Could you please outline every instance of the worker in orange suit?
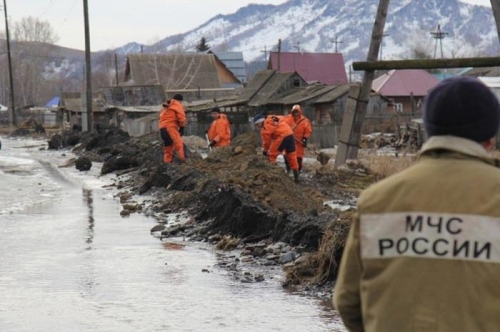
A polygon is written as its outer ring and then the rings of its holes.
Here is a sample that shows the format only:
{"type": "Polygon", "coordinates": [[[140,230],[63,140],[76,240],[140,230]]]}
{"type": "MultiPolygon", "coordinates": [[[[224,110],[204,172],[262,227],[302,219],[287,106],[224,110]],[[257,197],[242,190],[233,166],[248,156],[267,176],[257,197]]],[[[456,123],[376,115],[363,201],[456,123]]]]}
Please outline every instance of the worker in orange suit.
{"type": "Polygon", "coordinates": [[[208,139],[210,142],[209,147],[222,147],[230,145],[231,141],[231,125],[229,120],[226,115],[221,113],[220,109],[218,107],[214,107],[211,112],[211,114],[213,121],[207,133],[208,139]]]}
{"type": "Polygon", "coordinates": [[[159,127],[161,136],[164,144],[163,151],[163,159],[165,163],[173,163],[174,151],[175,151],[180,162],[183,163],[185,160],[184,144],[183,143],[182,136],[184,133],[184,128],[186,124],[186,117],[184,108],[182,104],[183,96],[177,93],[170,101],[162,105],[162,110],[160,113],[159,127]]]}
{"type": "MultiPolygon", "coordinates": [[[[302,109],[300,105],[296,104],[292,108],[289,114],[285,117],[285,121],[289,124],[293,131],[294,135],[295,143],[296,147],[297,159],[299,167],[299,173],[302,169],[304,155],[308,140],[312,133],[312,127],[311,123],[308,118],[303,115],[302,109]]],[[[291,168],[287,163],[287,171],[291,168]]]]}
{"type": "Polygon", "coordinates": [[[268,157],[270,162],[274,164],[276,163],[277,156],[284,151],[285,152],[284,156],[286,161],[290,166],[293,172],[295,182],[299,183],[299,175],[297,157],[294,138],[292,129],[285,121],[283,116],[269,115],[267,117],[262,114],[257,114],[254,118],[254,124],[257,129],[260,129],[263,148],[263,154],[268,157]]]}

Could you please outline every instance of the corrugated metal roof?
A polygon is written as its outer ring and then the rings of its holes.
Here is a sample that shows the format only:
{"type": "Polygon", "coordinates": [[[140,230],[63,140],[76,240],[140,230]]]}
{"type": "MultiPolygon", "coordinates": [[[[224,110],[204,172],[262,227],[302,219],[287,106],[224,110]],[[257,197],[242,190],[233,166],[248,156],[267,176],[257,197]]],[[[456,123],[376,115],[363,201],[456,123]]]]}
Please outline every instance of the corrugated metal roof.
{"type": "Polygon", "coordinates": [[[114,110],[114,109],[126,112],[139,113],[159,113],[162,107],[160,103],[159,105],[141,106],[132,106],[112,105],[108,105],[106,108],[107,112],[109,110],[114,110]]]}
{"type": "Polygon", "coordinates": [[[500,68],[498,67],[479,67],[475,68],[467,68],[467,70],[462,73],[464,76],[481,77],[479,76],[488,77],[495,77],[500,76],[500,68]]]}
{"type": "Polygon", "coordinates": [[[309,82],[314,81],[326,84],[343,84],[348,83],[343,57],[341,53],[317,53],[295,52],[270,52],[269,69],[278,69],[278,53],[280,56],[280,72],[296,72],[305,80],[309,82]]]}
{"type": "Polygon", "coordinates": [[[246,68],[242,52],[218,52],[214,53],[220,61],[224,63],[228,70],[229,70],[237,77],[240,82],[246,82],[247,78],[246,77],[246,68]]]}
{"type": "Polygon", "coordinates": [[[285,83],[296,74],[294,72],[286,73],[280,73],[275,71],[273,74],[250,100],[248,103],[249,106],[259,106],[267,103],[269,99],[273,97],[278,94],[280,89],[283,88],[285,83]]]}
{"type": "Polygon", "coordinates": [[[237,84],[238,80],[214,54],[195,53],[155,54],[136,54],[128,55],[125,77],[125,81],[130,81],[137,85],[162,85],[167,89],[221,88],[221,80],[219,75],[218,68],[227,72],[227,76],[232,76],[237,84]],[[220,63],[219,68],[216,64],[216,61],[220,63]]]}
{"type": "Polygon", "coordinates": [[[239,98],[241,102],[248,102],[262,87],[274,74],[276,72],[273,70],[264,70],[255,74],[242,91],[239,98]]]}
{"type": "Polygon", "coordinates": [[[221,61],[230,60],[239,60],[243,61],[243,53],[241,52],[214,52],[221,61]]]}
{"type": "Polygon", "coordinates": [[[150,86],[121,86],[101,87],[100,91],[103,95],[107,104],[118,106],[134,106],[157,105],[161,105],[166,98],[162,85],[152,85],[150,86]]]}
{"type": "Polygon", "coordinates": [[[159,111],[158,111],[155,113],[149,114],[139,118],[134,121],[140,122],[147,123],[148,123],[152,121],[159,120],[159,111]]]}
{"type": "MultiPolygon", "coordinates": [[[[60,102],[60,108],[77,112],[81,112],[83,107],[83,101],[80,92],[62,92],[60,102]]],[[[97,112],[101,111],[102,101],[100,98],[96,98],[95,93],[92,99],[92,112],[97,112]]]]}
{"type": "Polygon", "coordinates": [[[372,85],[372,89],[383,96],[390,97],[406,97],[411,95],[416,96],[425,96],[429,90],[439,83],[438,79],[424,70],[414,69],[407,69],[403,70],[392,70],[374,80],[372,85]]]}
{"type": "Polygon", "coordinates": [[[350,88],[350,84],[341,84],[343,85],[338,85],[324,95],[315,102],[316,103],[329,103],[333,102],[344,95],[348,93],[350,88]]]}
{"type": "Polygon", "coordinates": [[[287,105],[301,103],[308,100],[316,98],[323,95],[336,88],[336,86],[319,84],[316,84],[305,87],[291,90],[277,96],[271,100],[268,101],[269,104],[280,104],[287,105]]]}

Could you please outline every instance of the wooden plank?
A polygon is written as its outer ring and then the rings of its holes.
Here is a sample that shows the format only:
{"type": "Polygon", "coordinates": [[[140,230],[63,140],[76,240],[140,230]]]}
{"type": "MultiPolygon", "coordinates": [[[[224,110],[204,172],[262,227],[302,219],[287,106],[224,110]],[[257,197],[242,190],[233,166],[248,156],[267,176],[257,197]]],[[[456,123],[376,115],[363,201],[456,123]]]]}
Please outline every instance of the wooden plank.
{"type": "Polygon", "coordinates": [[[361,85],[351,85],[348,95],[346,106],[344,113],[340,132],[339,136],[338,147],[335,160],[335,167],[342,165],[346,161],[349,150],[349,146],[353,145],[358,146],[358,141],[354,141],[354,136],[352,131],[355,126],[355,120],[357,101],[359,97],[361,89],[361,85]]]}
{"type": "Polygon", "coordinates": [[[490,0],[490,1],[492,8],[493,14],[496,24],[497,29],[497,33],[500,40],[500,0],[490,0]]]}
{"type": "Polygon", "coordinates": [[[353,62],[352,66],[354,70],[380,70],[403,69],[426,69],[449,68],[483,67],[493,67],[500,66],[500,57],[477,57],[473,58],[464,58],[442,59],[425,59],[403,60],[373,61],[357,62],[353,62]]]}

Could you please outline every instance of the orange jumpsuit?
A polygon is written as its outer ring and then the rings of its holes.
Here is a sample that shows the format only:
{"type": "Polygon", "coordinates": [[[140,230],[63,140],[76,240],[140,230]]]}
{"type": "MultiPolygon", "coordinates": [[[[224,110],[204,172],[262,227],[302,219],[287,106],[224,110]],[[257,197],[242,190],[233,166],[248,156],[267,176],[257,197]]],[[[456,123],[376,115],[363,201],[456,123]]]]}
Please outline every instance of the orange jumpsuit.
{"type": "Polygon", "coordinates": [[[164,153],[164,163],[172,163],[174,155],[174,151],[176,151],[178,157],[181,162],[185,160],[184,147],[183,141],[178,128],[185,127],[186,123],[187,123],[184,108],[179,100],[171,99],[168,109],[164,110],[160,113],[159,129],[165,128],[173,143],[169,145],[164,145],[163,151],[164,153]]]}
{"type": "Polygon", "coordinates": [[[295,140],[296,149],[297,157],[299,165],[299,169],[302,169],[302,162],[304,155],[305,151],[305,147],[303,143],[303,139],[309,139],[312,133],[312,126],[308,118],[303,115],[302,109],[298,104],[292,109],[299,112],[299,116],[297,120],[293,117],[291,113],[285,116],[285,121],[289,124],[293,131],[295,140]]]}
{"type": "Polygon", "coordinates": [[[231,141],[231,129],[229,120],[225,114],[220,114],[218,118],[213,121],[209,129],[207,135],[210,142],[216,141],[215,147],[221,147],[230,145],[231,141]]]}
{"type": "Polygon", "coordinates": [[[285,121],[283,116],[268,115],[265,120],[262,127],[261,132],[262,141],[264,152],[267,152],[267,155],[271,163],[276,163],[277,156],[283,151],[285,151],[285,158],[291,169],[297,172],[298,168],[297,155],[295,149],[295,144],[293,136],[293,132],[289,125],[285,121]]]}

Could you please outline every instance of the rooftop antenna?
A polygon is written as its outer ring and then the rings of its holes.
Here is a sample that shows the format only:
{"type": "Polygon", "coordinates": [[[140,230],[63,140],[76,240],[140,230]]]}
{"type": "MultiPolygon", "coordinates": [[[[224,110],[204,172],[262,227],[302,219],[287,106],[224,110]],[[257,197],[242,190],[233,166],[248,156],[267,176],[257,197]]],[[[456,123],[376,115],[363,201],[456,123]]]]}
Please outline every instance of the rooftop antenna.
{"type": "Polygon", "coordinates": [[[267,54],[268,52],[266,46],[264,46],[264,50],[259,51],[264,53],[264,62],[267,61],[267,54]]]}
{"type": "Polygon", "coordinates": [[[343,41],[339,41],[337,36],[335,36],[333,40],[330,41],[335,44],[335,53],[338,53],[337,45],[340,43],[343,43],[343,41]]]}
{"type": "Polygon", "coordinates": [[[436,59],[436,56],[438,41],[440,45],[441,58],[443,58],[443,52],[442,41],[448,33],[446,32],[441,31],[441,28],[439,23],[437,26],[437,30],[434,32],[430,32],[430,33],[433,37],[435,40],[434,59],[436,59]]]}
{"type": "Polygon", "coordinates": [[[293,47],[293,48],[297,49],[297,52],[300,52],[300,41],[298,41],[296,46],[295,44],[293,47]]]}

